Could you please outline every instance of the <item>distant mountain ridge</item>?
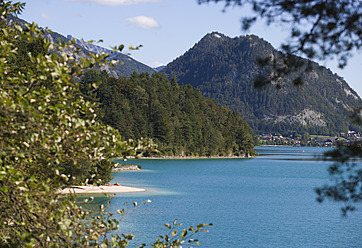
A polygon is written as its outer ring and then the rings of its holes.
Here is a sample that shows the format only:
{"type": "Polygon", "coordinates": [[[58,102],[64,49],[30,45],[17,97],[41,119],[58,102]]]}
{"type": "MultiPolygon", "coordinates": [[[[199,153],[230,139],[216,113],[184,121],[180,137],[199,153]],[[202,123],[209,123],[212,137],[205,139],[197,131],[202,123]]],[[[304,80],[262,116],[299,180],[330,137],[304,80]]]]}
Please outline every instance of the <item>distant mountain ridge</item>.
{"type": "Polygon", "coordinates": [[[260,89],[254,89],[253,80],[257,75],[264,72],[266,68],[259,66],[256,60],[268,56],[277,57],[279,52],[264,40],[254,35],[250,35],[231,38],[217,32],[213,32],[204,37],[184,54],[167,65],[161,72],[170,79],[176,77],[179,84],[190,84],[200,90],[203,95],[215,99],[221,105],[225,105],[239,112],[248,122],[256,132],[286,132],[290,131],[307,132],[314,134],[332,134],[354,128],[349,121],[347,110],[361,105],[361,99],[358,95],[343,79],[326,68],[312,62],[313,70],[303,74],[306,83],[300,89],[291,84],[292,75],[282,78],[283,88],[278,91],[273,86],[260,89]]]}
{"type": "Polygon", "coordinates": [[[159,72],[165,68],[167,66],[163,65],[161,66],[155,67],[154,69],[158,72],[159,72]]]}
{"type": "Polygon", "coordinates": [[[99,54],[106,53],[110,54],[108,60],[114,60],[119,61],[119,64],[113,67],[102,67],[102,69],[105,69],[110,75],[114,77],[118,77],[123,76],[130,77],[134,71],[139,74],[145,72],[150,74],[150,75],[156,72],[154,69],[142,63],[135,60],[129,56],[118,52],[112,52],[112,50],[90,43],[83,42],[82,40],[76,38],[71,35],[67,35],[67,39],[70,40],[74,39],[77,45],[78,45],[90,52],[99,54]]]}
{"type": "MultiPolygon", "coordinates": [[[[104,48],[100,46],[90,43],[85,43],[82,41],[69,35],[66,37],[56,32],[46,32],[46,38],[55,43],[59,40],[62,42],[66,42],[74,38],[78,46],[82,48],[79,53],[75,56],[76,58],[87,57],[88,52],[95,53],[99,53],[104,52],[112,55],[107,59],[119,61],[120,62],[113,67],[108,66],[104,66],[100,69],[106,70],[111,76],[116,77],[124,76],[125,77],[130,77],[134,72],[141,73],[145,72],[151,74],[157,71],[142,63],[135,60],[129,56],[118,52],[114,53],[109,49],[104,48]]],[[[12,16],[8,21],[8,23],[15,22],[19,23],[23,25],[28,22],[19,18],[12,16]]]]}

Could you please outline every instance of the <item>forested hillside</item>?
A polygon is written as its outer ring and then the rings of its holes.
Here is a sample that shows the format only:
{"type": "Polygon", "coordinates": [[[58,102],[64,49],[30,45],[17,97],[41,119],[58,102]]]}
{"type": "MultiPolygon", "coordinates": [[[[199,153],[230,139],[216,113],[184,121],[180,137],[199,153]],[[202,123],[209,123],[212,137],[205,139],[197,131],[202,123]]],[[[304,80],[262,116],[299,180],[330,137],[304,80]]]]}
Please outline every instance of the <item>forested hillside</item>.
{"type": "Polygon", "coordinates": [[[239,114],[226,107],[219,107],[215,100],[203,97],[200,92],[189,85],[178,85],[175,80],[171,82],[160,73],[155,73],[151,76],[146,73],[138,74],[134,72],[130,78],[121,77],[117,78],[111,77],[104,71],[90,70],[81,79],[81,89],[87,99],[99,103],[98,111],[101,117],[102,122],[116,128],[122,136],[128,139],[138,139],[142,137],[152,138],[158,145],[159,153],[147,154],[145,155],[188,156],[248,156],[254,153],[253,148],[253,139],[248,125],[245,120],[241,118],[239,114]],[[92,82],[102,81],[98,88],[92,88],[92,82]]]}
{"type": "Polygon", "coordinates": [[[183,55],[168,64],[161,72],[170,79],[176,77],[179,84],[189,84],[199,89],[204,96],[213,98],[221,105],[229,107],[233,110],[237,110],[257,133],[268,132],[280,132],[285,134],[296,131],[300,133],[307,132],[314,134],[325,134],[334,135],[338,132],[355,129],[350,123],[350,119],[347,110],[361,105],[361,98],[348,85],[343,79],[328,69],[312,62],[313,69],[309,72],[296,72],[283,78],[279,82],[282,86],[282,90],[277,90],[274,84],[261,89],[255,89],[253,81],[257,75],[262,74],[267,68],[259,66],[257,62],[257,58],[264,58],[268,56],[277,57],[279,52],[272,47],[268,42],[253,35],[230,38],[218,33],[211,33],[202,38],[197,44],[183,55]],[[291,82],[294,76],[300,73],[305,81],[304,85],[296,88],[291,82]]]}

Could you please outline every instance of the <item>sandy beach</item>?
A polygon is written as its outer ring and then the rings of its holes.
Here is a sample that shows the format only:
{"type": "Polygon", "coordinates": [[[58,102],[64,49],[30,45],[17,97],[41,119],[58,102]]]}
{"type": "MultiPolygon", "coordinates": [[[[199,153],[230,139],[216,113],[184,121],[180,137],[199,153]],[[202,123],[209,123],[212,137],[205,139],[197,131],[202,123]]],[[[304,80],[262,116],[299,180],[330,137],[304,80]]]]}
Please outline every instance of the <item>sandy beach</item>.
{"type": "Polygon", "coordinates": [[[114,185],[108,186],[96,186],[90,185],[92,186],[75,186],[69,187],[64,189],[59,192],[61,194],[67,194],[71,193],[78,194],[87,194],[106,193],[123,193],[138,192],[142,192],[146,191],[145,189],[132,187],[119,185],[119,186],[114,185]]]}

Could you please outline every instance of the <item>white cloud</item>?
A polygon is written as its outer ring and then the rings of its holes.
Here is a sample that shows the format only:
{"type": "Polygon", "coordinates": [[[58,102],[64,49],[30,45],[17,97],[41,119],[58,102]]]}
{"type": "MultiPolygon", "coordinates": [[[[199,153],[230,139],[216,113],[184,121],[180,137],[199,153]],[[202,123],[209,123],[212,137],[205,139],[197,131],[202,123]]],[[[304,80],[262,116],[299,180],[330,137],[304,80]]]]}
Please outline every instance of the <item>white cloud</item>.
{"type": "Polygon", "coordinates": [[[134,16],[136,17],[132,17],[125,19],[134,25],[135,26],[139,28],[147,29],[156,28],[160,27],[159,23],[153,18],[152,17],[142,16],[134,16]]]}
{"type": "Polygon", "coordinates": [[[41,17],[45,19],[46,18],[49,16],[45,13],[41,13],[41,17]]]}
{"type": "Polygon", "coordinates": [[[95,4],[112,6],[123,5],[129,5],[142,3],[153,2],[160,2],[163,0],[71,0],[69,1],[82,2],[95,3],[95,4]]]}

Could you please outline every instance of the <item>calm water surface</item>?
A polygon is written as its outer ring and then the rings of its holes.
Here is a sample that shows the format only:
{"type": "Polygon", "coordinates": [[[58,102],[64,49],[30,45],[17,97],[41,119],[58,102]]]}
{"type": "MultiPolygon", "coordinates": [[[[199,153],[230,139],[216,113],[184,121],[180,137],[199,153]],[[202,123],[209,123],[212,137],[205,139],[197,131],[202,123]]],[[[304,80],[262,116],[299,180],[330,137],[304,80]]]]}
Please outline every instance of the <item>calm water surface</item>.
{"type": "Polygon", "coordinates": [[[362,247],[362,204],[358,205],[358,210],[345,218],[341,217],[340,205],[328,202],[321,204],[316,203],[315,188],[328,182],[327,163],[316,161],[315,156],[322,155],[324,148],[262,147],[256,149],[260,156],[252,159],[205,159],[183,160],[132,160],[127,162],[141,165],[143,170],[139,172],[114,173],[114,182],[149,189],[144,193],[118,194],[112,200],[109,210],[114,211],[124,206],[124,202],[132,203],[132,201],[142,202],[149,199],[153,202],[143,206],[125,219],[120,227],[120,232],[135,234],[135,240],[129,247],[134,247],[143,243],[149,244],[157,239],[158,235],[167,233],[167,229],[162,225],[178,219],[185,227],[202,223],[213,223],[209,233],[196,236],[204,247],[362,247]]]}

